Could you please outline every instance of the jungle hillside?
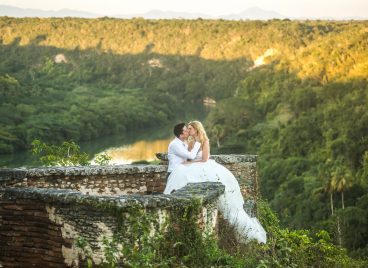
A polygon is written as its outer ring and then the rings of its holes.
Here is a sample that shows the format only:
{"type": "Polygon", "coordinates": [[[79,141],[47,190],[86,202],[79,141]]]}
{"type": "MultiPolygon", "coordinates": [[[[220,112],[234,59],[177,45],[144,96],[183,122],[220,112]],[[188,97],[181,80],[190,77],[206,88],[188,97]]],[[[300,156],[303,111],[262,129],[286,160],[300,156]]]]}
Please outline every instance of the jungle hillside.
{"type": "Polygon", "coordinates": [[[138,18],[128,20],[108,18],[90,19],[66,18],[32,18],[20,19],[0,17],[0,153],[5,154],[29,149],[34,138],[51,143],[59,143],[66,140],[83,141],[118,133],[129,132],[148,127],[157,127],[174,120],[191,105],[201,105],[206,97],[217,101],[204,122],[210,139],[213,152],[259,154],[260,193],[278,215],[281,226],[294,229],[326,230],[336,245],[346,248],[352,257],[367,258],[368,254],[368,27],[368,21],[302,21],[280,20],[258,21],[196,20],[146,20],[138,18]]]}

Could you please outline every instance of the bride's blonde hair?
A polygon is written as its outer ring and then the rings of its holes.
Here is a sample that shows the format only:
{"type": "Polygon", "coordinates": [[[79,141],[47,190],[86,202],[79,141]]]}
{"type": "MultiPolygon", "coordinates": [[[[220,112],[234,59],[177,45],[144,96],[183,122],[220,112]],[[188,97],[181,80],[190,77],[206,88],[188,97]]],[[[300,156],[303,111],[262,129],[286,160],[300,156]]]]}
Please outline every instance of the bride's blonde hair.
{"type": "Polygon", "coordinates": [[[200,142],[203,145],[204,142],[208,140],[208,138],[205,130],[201,122],[199,121],[192,121],[187,124],[191,126],[197,131],[200,142]]]}

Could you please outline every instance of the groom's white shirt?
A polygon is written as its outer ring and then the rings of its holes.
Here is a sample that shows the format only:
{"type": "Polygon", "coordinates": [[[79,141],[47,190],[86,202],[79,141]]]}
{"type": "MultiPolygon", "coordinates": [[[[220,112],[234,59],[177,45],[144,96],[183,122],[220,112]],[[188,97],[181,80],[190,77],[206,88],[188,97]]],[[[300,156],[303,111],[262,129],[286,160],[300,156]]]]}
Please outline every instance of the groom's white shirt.
{"type": "Polygon", "coordinates": [[[169,163],[168,168],[168,172],[172,172],[178,165],[185,161],[189,159],[194,159],[196,156],[201,146],[200,142],[195,142],[195,143],[191,151],[188,151],[188,144],[179,139],[180,138],[175,137],[175,139],[171,141],[168,147],[168,157],[169,163]]]}

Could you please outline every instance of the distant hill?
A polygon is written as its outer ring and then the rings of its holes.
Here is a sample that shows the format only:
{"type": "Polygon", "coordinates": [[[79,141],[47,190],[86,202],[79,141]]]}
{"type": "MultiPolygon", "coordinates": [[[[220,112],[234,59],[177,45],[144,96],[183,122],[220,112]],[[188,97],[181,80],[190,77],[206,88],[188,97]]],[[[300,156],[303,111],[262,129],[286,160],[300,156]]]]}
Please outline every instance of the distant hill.
{"type": "Polygon", "coordinates": [[[283,19],[287,18],[287,16],[277,13],[277,12],[265,10],[257,7],[253,7],[246,9],[246,10],[236,14],[232,14],[224,16],[222,16],[222,18],[230,20],[238,20],[242,19],[257,20],[279,19],[283,19]]]}
{"type": "Polygon", "coordinates": [[[142,17],[148,19],[172,19],[176,18],[191,19],[203,18],[204,19],[216,19],[239,20],[258,20],[279,19],[283,19],[288,17],[273,11],[269,11],[256,7],[252,7],[242,12],[235,14],[223,15],[215,17],[212,17],[208,15],[200,13],[195,13],[181,12],[169,11],[153,10],[146,13],[141,14],[137,14],[115,15],[112,17],[127,18],[138,17],[142,17]]]}
{"type": "Polygon", "coordinates": [[[126,18],[141,17],[148,19],[173,19],[177,18],[190,19],[204,18],[205,19],[211,19],[212,17],[208,15],[200,13],[194,13],[182,12],[170,11],[154,10],[149,11],[149,12],[141,14],[120,14],[112,15],[112,17],[122,18],[126,18]]]}
{"type": "MultiPolygon", "coordinates": [[[[141,17],[147,19],[195,19],[199,18],[208,19],[216,19],[239,20],[254,20],[283,19],[288,17],[273,11],[264,10],[257,7],[253,7],[236,14],[230,14],[213,17],[209,15],[200,13],[181,12],[173,11],[152,10],[146,13],[128,14],[121,14],[107,15],[111,17],[128,19],[136,17],[141,17]]],[[[81,11],[73,10],[72,9],[50,10],[30,9],[22,8],[6,5],[0,5],[0,16],[19,17],[71,17],[94,18],[106,16],[106,14],[100,14],[81,11]]]]}
{"type": "MultiPolygon", "coordinates": [[[[199,18],[208,19],[217,19],[219,18],[232,20],[247,19],[251,19],[264,20],[276,18],[287,18],[285,16],[273,11],[267,11],[257,7],[252,7],[240,13],[236,14],[223,15],[216,17],[212,17],[208,15],[200,13],[181,12],[173,11],[152,10],[146,13],[128,14],[118,14],[110,15],[107,17],[124,18],[128,19],[135,17],[141,17],[147,19],[173,19],[177,18],[186,19],[195,19],[199,18]]],[[[67,9],[64,9],[55,11],[51,10],[27,9],[6,5],[0,5],[0,16],[21,17],[76,17],[93,18],[106,16],[107,15],[67,9]]]]}
{"type": "Polygon", "coordinates": [[[87,12],[68,9],[63,9],[55,11],[51,10],[28,9],[20,8],[12,6],[4,5],[0,5],[0,16],[19,17],[75,17],[94,18],[99,17],[102,15],[87,12]]]}
{"type": "Polygon", "coordinates": [[[366,20],[368,17],[365,18],[354,16],[336,18],[338,17],[296,17],[284,15],[271,10],[265,10],[258,7],[252,7],[238,13],[221,15],[216,17],[201,13],[180,12],[174,11],[151,10],[151,11],[145,13],[129,14],[116,14],[110,15],[87,12],[69,9],[53,10],[46,10],[22,8],[6,5],[0,5],[0,16],[19,17],[70,17],[93,18],[108,16],[107,17],[130,19],[130,18],[139,17],[147,19],[195,19],[199,18],[208,19],[244,20],[258,20],[281,19],[290,18],[288,19],[308,20],[366,20]]]}

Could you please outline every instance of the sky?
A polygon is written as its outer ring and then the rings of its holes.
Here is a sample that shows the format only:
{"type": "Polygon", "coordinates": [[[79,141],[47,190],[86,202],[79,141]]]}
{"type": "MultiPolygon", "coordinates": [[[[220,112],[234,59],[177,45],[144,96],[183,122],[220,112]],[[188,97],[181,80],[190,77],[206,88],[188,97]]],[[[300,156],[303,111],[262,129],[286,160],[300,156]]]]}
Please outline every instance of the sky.
{"type": "Polygon", "coordinates": [[[24,8],[30,8],[46,10],[57,10],[66,8],[81,11],[96,13],[103,15],[126,14],[142,14],[154,9],[165,11],[174,11],[181,12],[200,13],[212,16],[227,15],[227,14],[238,13],[254,6],[267,10],[275,11],[283,15],[294,17],[344,17],[355,16],[368,18],[368,0],[59,0],[55,1],[51,0],[0,0],[0,4],[14,6],[24,8]]]}

